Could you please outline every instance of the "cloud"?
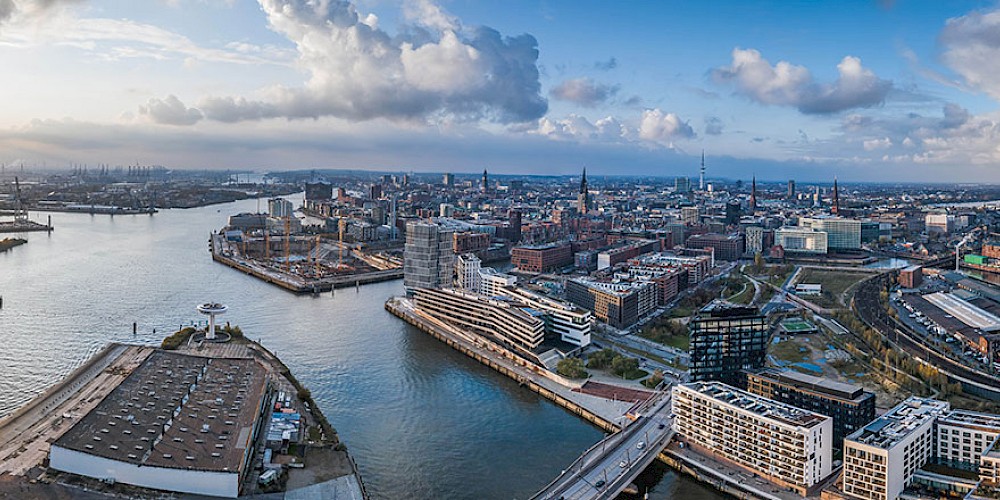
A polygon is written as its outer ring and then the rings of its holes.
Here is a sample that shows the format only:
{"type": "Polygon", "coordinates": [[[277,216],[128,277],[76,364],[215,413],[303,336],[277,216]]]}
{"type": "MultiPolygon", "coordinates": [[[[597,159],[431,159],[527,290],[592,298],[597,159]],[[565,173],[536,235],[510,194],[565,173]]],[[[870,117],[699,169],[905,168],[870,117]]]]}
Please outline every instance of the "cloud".
{"type": "Polygon", "coordinates": [[[169,95],[165,99],[151,98],[145,106],[140,106],[138,114],[146,116],[154,123],[179,126],[186,126],[195,124],[203,118],[202,112],[194,108],[187,108],[175,95],[169,95]]]}
{"type": "Polygon", "coordinates": [[[672,144],[675,139],[684,138],[692,138],[696,135],[693,129],[687,122],[683,121],[674,113],[665,113],[659,109],[648,109],[643,111],[638,130],[641,139],[666,145],[672,144]]]}
{"type": "Polygon", "coordinates": [[[208,119],[223,121],[240,121],[279,117],[292,119],[331,116],[356,121],[384,118],[399,121],[421,122],[485,120],[506,123],[536,120],[547,112],[547,102],[540,94],[537,40],[527,34],[507,38],[490,27],[467,27],[428,0],[412,1],[405,5],[404,12],[408,22],[395,37],[377,27],[377,17],[360,15],[352,3],[344,1],[283,0],[259,0],[271,29],[296,44],[298,65],[310,75],[302,87],[276,87],[263,90],[261,99],[251,100],[240,97],[209,97],[201,105],[208,119]]]}
{"type": "Polygon", "coordinates": [[[591,107],[606,101],[618,91],[618,86],[613,86],[597,83],[589,78],[578,78],[564,81],[552,89],[548,95],[554,99],[571,102],[584,106],[591,107]]]}
{"type": "Polygon", "coordinates": [[[618,65],[617,59],[614,56],[605,61],[598,61],[594,63],[594,69],[600,71],[609,71],[616,68],[618,65]]]}
{"type": "Polygon", "coordinates": [[[705,118],[704,134],[709,135],[719,135],[723,132],[724,125],[723,121],[718,117],[710,116],[705,118]]]}
{"type": "Polygon", "coordinates": [[[823,114],[834,113],[856,108],[871,107],[882,103],[892,87],[892,82],[878,78],[875,74],[861,65],[860,59],[848,55],[837,65],[838,79],[833,83],[815,83],[809,70],[782,60],[773,66],[756,50],[735,48],[732,53],[732,63],[728,66],[714,69],[711,74],[717,82],[735,85],[738,92],[761,104],[791,106],[806,114],[823,114]]]}
{"type": "Polygon", "coordinates": [[[36,20],[45,16],[51,11],[62,7],[81,2],[83,0],[0,0],[0,25],[12,20],[21,23],[29,21],[36,20]]]}
{"type": "Polygon", "coordinates": [[[967,85],[984,92],[996,99],[1000,99],[1000,9],[986,12],[975,11],[965,15],[947,20],[938,39],[945,49],[942,58],[944,63],[962,77],[967,85]]]}

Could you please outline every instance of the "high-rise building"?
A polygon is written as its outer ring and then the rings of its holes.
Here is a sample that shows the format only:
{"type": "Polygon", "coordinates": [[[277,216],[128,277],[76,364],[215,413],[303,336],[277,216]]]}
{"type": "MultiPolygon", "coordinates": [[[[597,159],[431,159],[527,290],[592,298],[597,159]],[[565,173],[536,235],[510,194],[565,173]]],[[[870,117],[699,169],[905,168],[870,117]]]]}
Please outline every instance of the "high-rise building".
{"type": "Polygon", "coordinates": [[[456,278],[456,287],[460,289],[476,292],[480,292],[481,286],[480,272],[481,270],[481,260],[473,254],[470,253],[457,256],[455,264],[456,278]]]}
{"type": "Polygon", "coordinates": [[[691,381],[718,381],[735,386],[743,385],[740,370],[754,370],[763,368],[766,358],[766,349],[770,334],[770,327],[764,315],[755,307],[739,306],[717,299],[702,309],[689,323],[691,365],[689,372],[691,381]]]}
{"type": "Polygon", "coordinates": [[[742,209],[739,200],[735,199],[731,199],[726,203],[725,220],[726,225],[734,225],[738,224],[742,215],[742,209]]]}
{"type": "Polygon", "coordinates": [[[577,198],[578,204],[578,210],[581,215],[587,215],[590,210],[590,202],[589,193],[586,176],[586,170],[584,167],[579,193],[577,198]]]}
{"type": "Polygon", "coordinates": [[[409,221],[406,227],[406,240],[404,250],[404,285],[408,294],[412,294],[416,288],[437,288],[450,286],[452,282],[452,275],[454,271],[453,230],[429,222],[409,221]]]}
{"type": "Polygon", "coordinates": [[[374,183],[369,188],[369,198],[373,200],[381,199],[382,195],[382,184],[374,183]]]}
{"type": "Polygon", "coordinates": [[[515,244],[520,242],[522,235],[522,213],[520,209],[513,208],[508,211],[508,223],[511,229],[510,234],[511,243],[515,244]]]}
{"type": "Polygon", "coordinates": [[[746,373],[746,389],[753,394],[828,416],[833,419],[833,448],[840,448],[845,437],[875,419],[875,395],[859,386],[841,383],[793,371],[783,371],[770,368],[746,373]]]}
{"type": "Polygon", "coordinates": [[[681,220],[683,224],[687,224],[692,225],[698,224],[700,220],[700,215],[698,207],[681,207],[680,214],[681,212],[681,220]]]}
{"type": "Polygon", "coordinates": [[[787,199],[794,200],[796,196],[796,186],[794,180],[789,180],[787,188],[787,199]]]}
{"type": "Polygon", "coordinates": [[[763,254],[764,250],[764,227],[753,225],[755,226],[747,226],[745,230],[746,241],[745,245],[747,254],[752,255],[763,254]]]}
{"type": "Polygon", "coordinates": [[[699,191],[705,191],[705,174],[706,170],[705,159],[705,154],[703,149],[702,154],[700,167],[699,178],[699,191]]]}
{"type": "Polygon", "coordinates": [[[828,236],[826,232],[821,231],[817,231],[811,228],[783,226],[775,230],[775,244],[782,247],[784,251],[788,253],[811,254],[826,254],[828,250],[828,236]]]}
{"type": "Polygon", "coordinates": [[[674,415],[674,430],[689,443],[739,465],[777,484],[792,489],[805,497],[811,488],[827,478],[832,471],[833,420],[829,417],[752,394],[719,382],[694,382],[674,386],[672,390],[672,407],[674,415]]]}
{"type": "Polygon", "coordinates": [[[837,179],[835,176],[833,185],[832,204],[830,212],[835,215],[839,215],[839,193],[837,179]]]}
{"type": "Polygon", "coordinates": [[[445,173],[444,175],[443,173],[443,178],[442,182],[444,186],[449,187],[455,186],[454,185],[454,174],[450,173],[445,173]]]}
{"type": "Polygon", "coordinates": [[[271,217],[284,218],[293,216],[294,206],[291,202],[283,198],[273,198],[268,201],[268,212],[271,217]]]}
{"type": "Polygon", "coordinates": [[[852,250],[861,248],[861,221],[853,219],[838,217],[827,217],[803,217],[799,219],[799,226],[805,228],[809,228],[827,233],[827,245],[829,249],[844,250],[852,250]]]}
{"type": "Polygon", "coordinates": [[[685,194],[691,192],[691,183],[689,177],[675,177],[675,192],[685,194]]]}

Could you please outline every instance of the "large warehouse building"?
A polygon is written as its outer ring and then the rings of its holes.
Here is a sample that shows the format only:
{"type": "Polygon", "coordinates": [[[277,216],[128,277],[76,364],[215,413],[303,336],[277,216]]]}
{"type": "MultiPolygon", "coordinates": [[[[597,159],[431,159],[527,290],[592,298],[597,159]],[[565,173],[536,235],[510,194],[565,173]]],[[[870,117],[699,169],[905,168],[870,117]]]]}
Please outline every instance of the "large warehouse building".
{"type": "Polygon", "coordinates": [[[216,359],[184,355],[166,351],[157,351],[151,355],[109,395],[51,446],[49,467],[60,471],[148,488],[200,495],[236,498],[240,492],[240,484],[251,467],[256,439],[268,410],[269,381],[264,367],[252,359],[216,359]]]}

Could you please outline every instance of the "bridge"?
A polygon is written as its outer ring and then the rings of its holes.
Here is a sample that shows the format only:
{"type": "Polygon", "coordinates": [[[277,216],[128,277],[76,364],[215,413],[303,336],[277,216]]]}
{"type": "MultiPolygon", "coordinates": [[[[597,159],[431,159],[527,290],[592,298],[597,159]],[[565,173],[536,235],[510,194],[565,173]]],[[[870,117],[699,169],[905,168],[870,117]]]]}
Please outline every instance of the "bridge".
{"type": "Polygon", "coordinates": [[[673,437],[670,397],[669,392],[659,394],[630,413],[635,420],[630,422],[621,430],[610,435],[586,451],[554,480],[531,499],[593,500],[614,498],[620,493],[644,470],[656,459],[673,437]]]}

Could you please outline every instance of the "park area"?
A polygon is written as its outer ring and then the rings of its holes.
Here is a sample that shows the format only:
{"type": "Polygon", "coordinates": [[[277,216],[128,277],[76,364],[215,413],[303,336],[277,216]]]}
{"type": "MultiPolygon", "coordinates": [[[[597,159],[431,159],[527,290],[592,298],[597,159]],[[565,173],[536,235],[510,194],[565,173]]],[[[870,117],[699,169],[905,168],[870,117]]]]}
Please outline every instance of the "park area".
{"type": "Polygon", "coordinates": [[[821,294],[816,296],[802,296],[801,298],[825,309],[832,309],[845,308],[846,304],[843,300],[844,293],[855,284],[872,275],[861,272],[853,272],[813,268],[803,268],[796,279],[796,284],[819,284],[823,287],[821,294]]]}

